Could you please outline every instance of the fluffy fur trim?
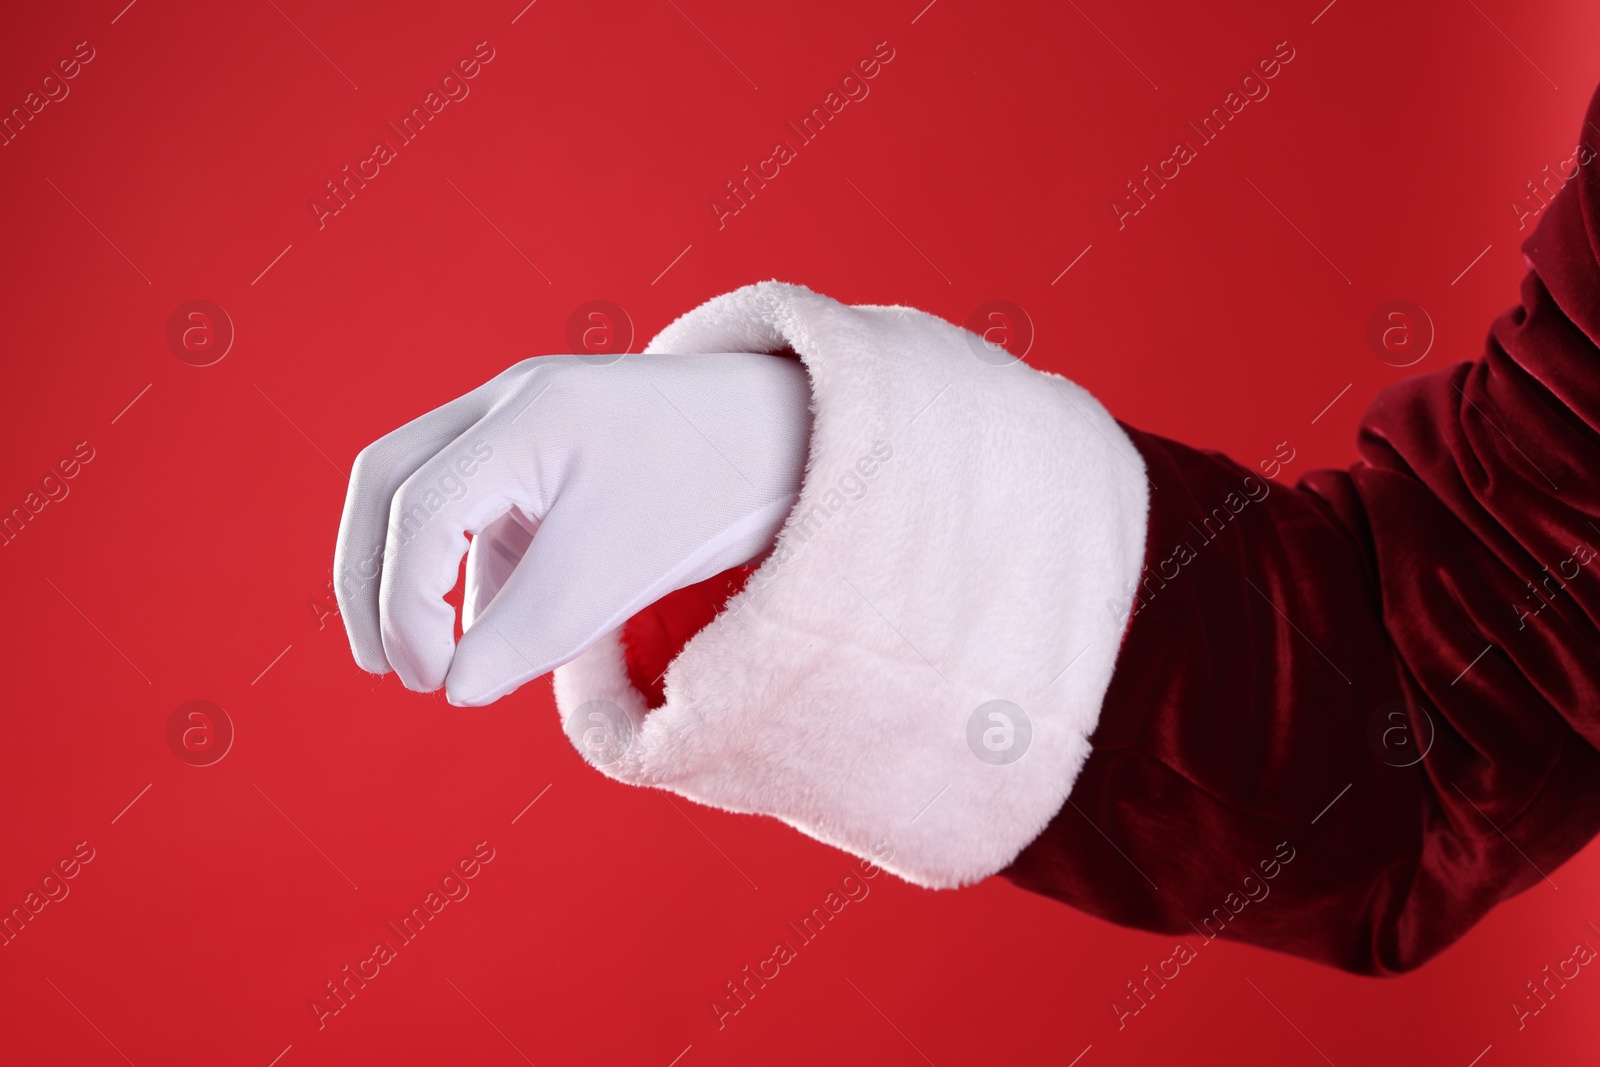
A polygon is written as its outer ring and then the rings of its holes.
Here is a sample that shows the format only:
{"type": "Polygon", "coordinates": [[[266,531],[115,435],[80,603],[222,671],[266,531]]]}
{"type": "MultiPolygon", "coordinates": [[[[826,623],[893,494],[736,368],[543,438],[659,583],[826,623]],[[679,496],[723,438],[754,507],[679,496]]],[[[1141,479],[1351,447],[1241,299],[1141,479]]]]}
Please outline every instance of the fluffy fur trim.
{"type": "Polygon", "coordinates": [[[1007,866],[1060,810],[1088,753],[1144,555],[1149,496],[1142,458],[1106,409],[1074,383],[1015,362],[1000,366],[976,336],[914,308],[845,306],[802,287],[767,281],[715,298],[667,327],[645,350],[647,354],[794,350],[810,372],[814,424],[803,488],[771,554],[713,622],[691,639],[668,669],[663,706],[651,710],[628,680],[617,633],[555,672],[556,699],[581,750],[607,774],[731,811],[767,814],[926,887],[949,887],[977,881],[1007,866]],[[607,746],[584,745],[580,734],[608,714],[624,736],[607,746]]]}

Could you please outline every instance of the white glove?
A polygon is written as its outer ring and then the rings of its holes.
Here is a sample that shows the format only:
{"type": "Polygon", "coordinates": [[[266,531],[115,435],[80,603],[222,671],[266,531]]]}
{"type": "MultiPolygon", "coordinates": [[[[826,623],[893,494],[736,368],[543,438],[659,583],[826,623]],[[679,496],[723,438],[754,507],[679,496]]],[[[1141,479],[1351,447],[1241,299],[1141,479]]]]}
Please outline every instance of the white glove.
{"type": "Polygon", "coordinates": [[[357,664],[375,673],[395,670],[406,687],[425,692],[444,686],[450,704],[485,705],[569,661],[660,597],[763,554],[797,498],[810,426],[806,373],[798,360],[775,355],[727,354],[625,357],[615,362],[576,356],[549,356],[518,363],[477,389],[368,445],[354,465],[335,553],[336,594],[357,664]],[[454,642],[454,611],[442,598],[455,586],[463,552],[468,553],[462,639],[454,642]]]}

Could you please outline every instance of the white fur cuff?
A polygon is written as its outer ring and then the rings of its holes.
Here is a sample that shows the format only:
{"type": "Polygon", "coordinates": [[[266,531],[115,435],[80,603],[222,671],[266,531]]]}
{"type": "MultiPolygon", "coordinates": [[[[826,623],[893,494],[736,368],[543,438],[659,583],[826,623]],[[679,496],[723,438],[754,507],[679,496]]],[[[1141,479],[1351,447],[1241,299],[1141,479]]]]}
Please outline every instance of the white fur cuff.
{"type": "Polygon", "coordinates": [[[1017,363],[998,366],[976,337],[926,313],[902,307],[848,307],[798,286],[766,282],[718,297],[674,322],[647,347],[647,353],[770,352],[792,347],[811,375],[814,422],[804,486],[773,551],[719,616],[687,644],[665,675],[665,703],[652,711],[627,677],[618,633],[555,672],[556,698],[579,750],[610,775],[733,811],[768,814],[921,885],[944,887],[974,882],[1007,866],[1061,809],[1090,748],[1144,552],[1149,493],[1142,458],[1107,411],[1078,385],[1017,363]]]}

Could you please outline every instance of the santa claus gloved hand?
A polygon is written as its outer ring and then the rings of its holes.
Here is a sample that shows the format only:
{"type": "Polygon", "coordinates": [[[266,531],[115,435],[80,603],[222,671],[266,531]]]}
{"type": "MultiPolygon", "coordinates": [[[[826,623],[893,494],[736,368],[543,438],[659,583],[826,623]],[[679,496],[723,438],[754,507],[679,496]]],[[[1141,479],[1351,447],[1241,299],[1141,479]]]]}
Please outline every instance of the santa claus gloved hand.
{"type": "Polygon", "coordinates": [[[336,592],[356,660],[367,671],[395,670],[407,688],[429,692],[443,685],[451,704],[485,705],[576,656],[654,600],[763,553],[797,497],[809,427],[805,373],[797,360],[771,355],[717,354],[597,361],[595,357],[553,356],[518,363],[483,386],[393,432],[363,450],[354,467],[336,548],[336,592]],[[462,640],[454,641],[454,609],[442,599],[455,586],[466,532],[474,535],[468,557],[462,640]]]}
{"type": "Polygon", "coordinates": [[[606,774],[733,811],[768,814],[926,886],[962,885],[1003,869],[1060,809],[1087,754],[1143,558],[1148,493],[1141,457],[1117,423],[1080,387],[1006,359],[970,333],[910,308],[848,307],[798,287],[764,282],[713,300],[669,327],[641,354],[601,368],[562,358],[530,361],[366,449],[357,464],[338,545],[339,595],[358,662],[372,671],[394,667],[412,689],[445,686],[452,703],[484,704],[556,665],[555,695],[577,749],[606,774]],[[740,593],[672,659],[657,708],[628,679],[622,623],[656,597],[763,553],[777,531],[777,543],[740,593]],[[464,530],[480,532],[469,555],[465,637],[451,655],[451,611],[441,598],[454,582],[464,530]],[[813,422],[798,503],[793,496],[806,443],[808,376],[813,422]],[[788,349],[804,362],[759,354],[788,349]]]}

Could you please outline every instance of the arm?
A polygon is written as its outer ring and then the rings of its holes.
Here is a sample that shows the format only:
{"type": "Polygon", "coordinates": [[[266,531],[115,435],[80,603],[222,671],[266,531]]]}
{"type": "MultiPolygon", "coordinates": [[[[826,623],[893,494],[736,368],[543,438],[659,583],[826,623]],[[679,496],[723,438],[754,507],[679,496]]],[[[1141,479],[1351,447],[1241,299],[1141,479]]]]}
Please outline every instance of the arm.
{"type": "MultiPolygon", "coordinates": [[[[1529,241],[1521,303],[1496,320],[1483,357],[1385,390],[1362,420],[1359,461],[1348,471],[1317,471],[1289,489],[1223,457],[1122,426],[1151,483],[1141,566],[1110,610],[1126,626],[1092,734],[1092,753],[1075,777],[1060,765],[1063,802],[1050,824],[999,873],[1016,883],[1117,923],[1174,934],[1234,938],[1368,974],[1414,969],[1458,938],[1496,904],[1546,877],[1600,831],[1600,489],[1600,349],[1600,178],[1589,168],[1562,191],[1529,241]]],[[[630,651],[644,685],[682,640],[661,619],[704,617],[708,594],[700,592],[697,617],[668,600],[629,627],[630,651]]],[[[1028,524],[1035,501],[1026,495],[1010,503],[1011,522],[1028,524]]],[[[969,439],[994,431],[981,421],[944,428],[969,439]]],[[[896,619],[911,634],[930,621],[914,613],[896,619]]]]}
{"type": "MultiPolygon", "coordinates": [[[[556,664],[555,695],[575,744],[603,773],[733,811],[765,813],[926,886],[958,886],[995,874],[1118,923],[1178,934],[1239,939],[1369,974],[1405,971],[1436,955],[1500,901],[1544,877],[1600,830],[1600,575],[1596,574],[1600,303],[1595,175],[1586,171],[1560,194],[1529,241],[1522,304],[1497,320],[1484,358],[1386,390],[1365,416],[1358,464],[1283,488],[1228,460],[1117,424],[1092,397],[1063,378],[977,357],[975,337],[911,308],[847,307],[799,287],[764,282],[715,299],[666,328],[638,360],[648,378],[693,353],[793,353],[803,363],[812,416],[798,500],[749,566],[692,585],[648,537],[615,537],[582,551],[585,508],[569,508],[570,556],[541,579],[582,596],[581,574],[614,579],[607,552],[631,566],[576,638],[553,640],[535,605],[541,586],[526,560],[468,591],[468,603],[516,624],[498,643],[541,650],[468,691],[485,702],[556,664]]],[[[408,598],[384,560],[382,586],[353,639],[372,661],[406,662],[405,634],[385,614],[408,598]]],[[[454,675],[444,618],[432,621],[427,670],[406,681],[425,690],[454,675]]],[[[668,480],[695,441],[661,410],[682,441],[664,453],[642,437],[632,444],[668,480]]],[[[490,499],[450,527],[492,539],[490,499]]],[[[619,453],[613,482],[590,485],[596,515],[633,468],[619,453]]],[[[445,543],[427,569],[441,587],[456,567],[445,543]]],[[[759,456],[762,419],[729,433],[759,456]]],[[[507,539],[533,560],[546,526],[507,539]]],[[[736,485],[725,472],[697,498],[721,502],[736,485]]],[[[661,497],[662,531],[678,529],[671,492],[661,497]]],[[[497,648],[475,622],[460,647],[497,648]]],[[[763,499],[782,499],[781,462],[763,499]]],[[[707,412],[741,409],[731,393],[707,412]]],[[[533,497],[517,505],[543,523],[533,497]]]]}

